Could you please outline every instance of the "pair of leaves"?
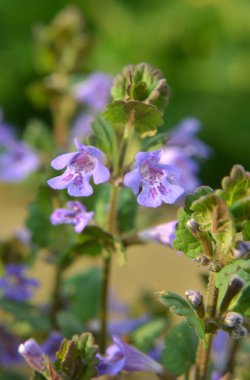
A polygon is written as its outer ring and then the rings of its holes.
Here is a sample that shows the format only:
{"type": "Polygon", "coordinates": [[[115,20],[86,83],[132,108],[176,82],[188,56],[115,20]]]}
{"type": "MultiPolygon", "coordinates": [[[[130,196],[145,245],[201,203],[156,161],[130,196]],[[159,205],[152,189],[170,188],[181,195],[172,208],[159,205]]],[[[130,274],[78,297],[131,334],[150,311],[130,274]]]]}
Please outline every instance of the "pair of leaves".
{"type": "Polygon", "coordinates": [[[195,330],[197,335],[200,339],[204,340],[204,344],[206,344],[205,330],[203,322],[198,316],[190,304],[184,299],[178,295],[172,292],[168,292],[162,291],[157,294],[159,299],[161,303],[169,308],[175,314],[184,317],[188,325],[195,330]]]}

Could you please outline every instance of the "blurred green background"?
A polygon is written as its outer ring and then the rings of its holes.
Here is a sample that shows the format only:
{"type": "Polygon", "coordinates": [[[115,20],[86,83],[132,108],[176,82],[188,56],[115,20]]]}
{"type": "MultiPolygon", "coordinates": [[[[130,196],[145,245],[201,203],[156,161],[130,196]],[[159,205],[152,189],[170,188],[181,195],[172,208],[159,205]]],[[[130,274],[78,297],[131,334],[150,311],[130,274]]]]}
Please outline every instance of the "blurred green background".
{"type": "Polygon", "coordinates": [[[98,70],[113,74],[118,73],[127,63],[149,62],[163,71],[171,88],[171,99],[166,114],[166,126],[172,126],[187,116],[196,116],[202,121],[203,129],[200,136],[214,148],[214,155],[202,168],[202,183],[218,186],[221,177],[227,174],[234,163],[239,163],[250,169],[249,143],[250,137],[250,0],[95,0],[82,0],[69,2],[65,0],[46,0],[40,1],[0,0],[0,104],[4,111],[6,120],[22,129],[30,117],[47,115],[34,108],[26,95],[27,86],[37,75],[34,65],[33,52],[32,30],[36,24],[50,22],[57,12],[67,5],[72,4],[78,5],[82,11],[86,22],[86,29],[90,34],[93,43],[93,47],[85,65],[87,72],[98,70]]]}

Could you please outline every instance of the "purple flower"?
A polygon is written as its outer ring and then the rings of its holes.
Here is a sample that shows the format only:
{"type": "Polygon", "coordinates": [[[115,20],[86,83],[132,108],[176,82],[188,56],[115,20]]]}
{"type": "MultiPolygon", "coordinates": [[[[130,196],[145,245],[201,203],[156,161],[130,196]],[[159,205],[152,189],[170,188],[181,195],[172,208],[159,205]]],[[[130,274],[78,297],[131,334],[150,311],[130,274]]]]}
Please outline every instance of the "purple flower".
{"type": "Polygon", "coordinates": [[[7,182],[18,182],[23,180],[29,175],[33,172],[37,170],[39,166],[39,160],[37,154],[26,144],[17,142],[10,145],[0,156],[0,180],[7,182]]]}
{"type": "Polygon", "coordinates": [[[71,201],[67,202],[68,209],[60,208],[55,210],[52,214],[50,219],[52,224],[54,225],[61,224],[72,224],[76,233],[81,233],[83,230],[87,225],[92,218],[94,214],[94,212],[86,212],[86,208],[84,205],[77,201],[71,201]]]}
{"type": "Polygon", "coordinates": [[[53,363],[56,358],[56,352],[59,350],[63,337],[60,332],[54,331],[48,337],[40,346],[43,353],[47,355],[51,360],[53,363]]]}
{"type": "Polygon", "coordinates": [[[102,164],[103,155],[100,150],[92,146],[86,146],[81,144],[80,145],[76,139],[75,143],[78,150],[77,152],[63,154],[54,159],[51,163],[51,165],[54,169],[59,170],[66,167],[66,171],[61,175],[53,178],[48,181],[48,184],[54,189],[68,189],[68,194],[72,196],[88,196],[93,193],[93,189],[90,184],[90,180],[93,175],[94,184],[99,184],[108,181],[110,174],[108,169],[102,164]]]}
{"type": "Polygon", "coordinates": [[[34,290],[38,287],[39,283],[36,279],[32,278],[27,278],[25,274],[25,266],[18,264],[8,264],[5,268],[6,271],[4,276],[0,278],[0,287],[2,290],[4,297],[8,298],[14,301],[25,301],[29,299],[33,294],[34,290]]]}
{"type": "Polygon", "coordinates": [[[72,136],[78,139],[78,141],[83,141],[83,139],[87,137],[91,132],[91,126],[92,122],[94,119],[94,115],[87,113],[80,113],[80,114],[76,119],[75,121],[71,132],[69,141],[71,141],[73,140],[72,136]]]}
{"type": "Polygon", "coordinates": [[[3,114],[1,110],[0,111],[0,147],[4,147],[4,148],[8,147],[14,143],[15,143],[15,136],[12,127],[5,123],[4,124],[3,118],[3,114]]]}
{"type": "Polygon", "coordinates": [[[94,72],[85,80],[79,84],[74,87],[74,94],[77,100],[83,103],[85,103],[94,110],[99,111],[103,109],[105,105],[108,101],[113,78],[110,76],[100,72],[94,72]]]}
{"type": "Polygon", "coordinates": [[[32,368],[36,371],[42,374],[46,374],[49,368],[49,363],[48,359],[34,339],[30,339],[25,342],[19,346],[18,351],[19,353],[25,360],[29,365],[32,368]]]}
{"type": "Polygon", "coordinates": [[[172,204],[183,194],[184,190],[179,186],[175,184],[179,174],[178,171],[171,166],[160,163],[162,152],[160,149],[155,151],[147,152],[138,152],[135,158],[136,162],[133,170],[125,175],[124,180],[125,186],[130,187],[136,196],[142,186],[142,189],[137,198],[139,204],[146,207],[159,207],[163,202],[172,204]]]}
{"type": "Polygon", "coordinates": [[[228,333],[222,330],[218,330],[217,334],[216,335],[213,340],[212,349],[213,364],[216,370],[220,373],[224,370],[224,368],[227,358],[229,345],[230,341],[230,337],[228,333]]]}
{"type": "Polygon", "coordinates": [[[145,230],[139,231],[138,235],[140,239],[144,240],[145,241],[150,241],[162,244],[167,246],[172,247],[172,243],[175,238],[175,230],[177,222],[176,220],[167,223],[155,226],[145,230]]]}
{"type": "Polygon", "coordinates": [[[163,373],[163,367],[153,359],[146,355],[130,345],[124,343],[119,337],[115,336],[113,338],[114,344],[109,347],[106,352],[106,356],[104,357],[98,354],[99,363],[97,367],[98,373],[99,376],[107,374],[111,375],[115,375],[122,370],[129,371],[150,371],[159,374],[163,373]]]}
{"type": "Polygon", "coordinates": [[[5,368],[10,367],[20,362],[22,360],[21,359],[18,353],[18,347],[20,343],[20,339],[11,333],[6,330],[4,326],[0,325],[0,365],[5,368]]]}
{"type": "Polygon", "coordinates": [[[176,146],[181,147],[185,149],[185,153],[190,156],[197,156],[203,158],[208,158],[211,153],[211,148],[199,139],[194,136],[201,128],[201,124],[199,120],[195,118],[190,117],[183,120],[174,128],[169,131],[170,139],[167,144],[169,146],[176,146]]]}

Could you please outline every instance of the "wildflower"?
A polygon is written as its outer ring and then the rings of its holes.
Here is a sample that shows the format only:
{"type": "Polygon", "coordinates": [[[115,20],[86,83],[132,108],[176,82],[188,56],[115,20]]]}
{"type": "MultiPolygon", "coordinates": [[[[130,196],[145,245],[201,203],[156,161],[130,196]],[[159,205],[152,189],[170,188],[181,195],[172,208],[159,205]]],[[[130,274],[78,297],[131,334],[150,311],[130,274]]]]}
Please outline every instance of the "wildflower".
{"type": "Polygon", "coordinates": [[[69,141],[73,141],[72,136],[76,137],[79,141],[83,141],[83,139],[90,135],[91,131],[91,124],[94,119],[94,115],[89,113],[80,113],[80,114],[76,119],[73,126],[72,131],[71,130],[69,141]]]}
{"type": "Polygon", "coordinates": [[[172,247],[173,240],[175,239],[175,230],[177,222],[176,220],[167,223],[155,226],[145,230],[139,231],[138,235],[140,239],[144,240],[145,241],[151,241],[159,243],[167,246],[172,247]]]}
{"type": "Polygon", "coordinates": [[[1,110],[0,111],[0,147],[7,147],[14,143],[15,142],[15,138],[14,133],[12,127],[6,124],[3,120],[3,114],[1,110]]]}
{"type": "Polygon", "coordinates": [[[43,353],[47,355],[51,360],[53,362],[56,358],[56,352],[59,350],[63,337],[60,332],[57,331],[53,331],[47,338],[40,346],[43,353]]]}
{"type": "Polygon", "coordinates": [[[183,148],[171,146],[169,148],[168,146],[163,149],[163,152],[159,163],[163,164],[170,165],[176,168],[179,172],[179,176],[176,183],[184,189],[186,193],[191,192],[197,187],[199,186],[200,182],[197,175],[198,175],[199,166],[195,160],[191,157],[187,155],[187,154],[183,148]]]}
{"type": "Polygon", "coordinates": [[[23,143],[16,142],[8,146],[5,150],[0,156],[0,180],[8,182],[16,182],[24,180],[25,178],[33,172],[38,169],[39,165],[39,159],[37,155],[27,144],[23,143]]]}
{"type": "Polygon", "coordinates": [[[77,201],[71,201],[67,202],[68,209],[60,208],[56,209],[52,214],[50,219],[52,224],[54,225],[61,224],[72,224],[76,233],[81,233],[83,230],[87,225],[92,218],[94,214],[94,212],[86,212],[86,208],[84,205],[77,201]]]}
{"type": "Polygon", "coordinates": [[[225,326],[231,328],[235,328],[236,326],[240,326],[243,324],[244,320],[243,316],[241,314],[234,312],[228,311],[230,312],[227,312],[223,319],[223,322],[225,326]]]}
{"type": "Polygon", "coordinates": [[[137,200],[140,205],[147,207],[159,207],[163,202],[171,204],[175,202],[184,192],[183,188],[175,184],[179,173],[171,166],[160,163],[162,152],[160,149],[155,151],[147,152],[138,152],[135,158],[136,162],[133,170],[125,175],[124,180],[125,186],[130,187],[136,196],[142,186],[142,191],[138,194],[137,200]]]}
{"type": "Polygon", "coordinates": [[[106,356],[104,357],[98,354],[99,363],[97,367],[98,372],[98,376],[107,374],[111,375],[115,375],[122,370],[129,371],[150,371],[159,374],[163,373],[163,367],[153,359],[146,355],[130,345],[126,344],[117,336],[113,336],[114,344],[109,347],[106,352],[106,356]]]}
{"type": "Polygon", "coordinates": [[[200,130],[201,126],[200,122],[198,119],[190,117],[183,120],[174,128],[169,131],[170,139],[168,142],[168,146],[175,146],[179,147],[184,148],[185,152],[188,156],[195,156],[207,159],[211,153],[210,147],[204,143],[199,139],[194,136],[200,130]]]}
{"type": "Polygon", "coordinates": [[[29,299],[33,295],[34,289],[38,287],[39,283],[36,279],[26,277],[25,272],[25,266],[18,264],[8,264],[5,268],[6,272],[4,276],[0,278],[0,287],[2,290],[4,297],[8,298],[14,301],[25,301],[29,299]]]}
{"type": "Polygon", "coordinates": [[[25,342],[19,346],[18,351],[19,353],[25,360],[29,365],[32,368],[36,371],[42,374],[45,374],[48,370],[48,359],[34,339],[30,339],[25,342]]]}
{"type": "Polygon", "coordinates": [[[54,169],[59,170],[66,167],[66,171],[61,175],[53,178],[48,181],[48,184],[54,189],[68,189],[68,194],[72,196],[88,196],[93,193],[93,189],[90,184],[90,180],[93,175],[94,184],[99,184],[107,181],[110,176],[109,170],[102,164],[103,155],[100,150],[92,146],[87,146],[80,144],[75,139],[75,144],[78,150],[77,152],[63,154],[54,159],[51,163],[51,165],[54,169]]]}
{"type": "Polygon", "coordinates": [[[6,330],[4,326],[0,325],[0,365],[5,368],[10,367],[20,362],[21,360],[20,356],[18,354],[18,347],[20,343],[20,342],[19,338],[8,331],[6,330]]]}
{"type": "Polygon", "coordinates": [[[218,330],[218,331],[213,340],[212,348],[212,352],[213,364],[215,369],[217,373],[221,374],[223,373],[227,358],[230,341],[230,339],[229,334],[222,330],[218,330]]]}
{"type": "Polygon", "coordinates": [[[85,103],[91,108],[96,111],[101,111],[104,107],[108,100],[112,83],[112,77],[106,74],[99,72],[93,72],[88,78],[82,82],[76,85],[73,90],[75,96],[78,101],[85,103]]]}

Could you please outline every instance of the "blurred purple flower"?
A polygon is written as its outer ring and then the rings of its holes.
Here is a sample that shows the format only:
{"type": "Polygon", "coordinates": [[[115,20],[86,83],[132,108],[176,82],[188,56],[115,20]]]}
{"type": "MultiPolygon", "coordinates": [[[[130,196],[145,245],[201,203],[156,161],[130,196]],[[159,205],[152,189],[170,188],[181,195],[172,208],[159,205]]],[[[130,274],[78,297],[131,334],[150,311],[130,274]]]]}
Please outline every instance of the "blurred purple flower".
{"type": "Polygon", "coordinates": [[[198,171],[199,167],[198,163],[192,158],[186,154],[184,148],[174,147],[166,147],[163,151],[160,162],[161,164],[170,165],[178,169],[180,174],[176,183],[184,189],[186,193],[188,192],[192,192],[195,188],[199,186],[200,182],[197,176],[198,171]]]}
{"type": "Polygon", "coordinates": [[[110,95],[110,91],[113,79],[112,77],[108,75],[101,72],[95,72],[90,74],[88,78],[74,87],[73,91],[76,98],[79,101],[86,104],[95,111],[101,111],[104,107],[108,100],[110,95]]]}
{"type": "Polygon", "coordinates": [[[18,347],[20,343],[20,339],[11,333],[6,330],[4,326],[0,325],[0,366],[5,368],[10,367],[20,362],[21,358],[18,353],[18,347]]]}
{"type": "Polygon", "coordinates": [[[106,357],[99,354],[97,356],[99,360],[99,363],[97,367],[98,372],[98,376],[107,374],[111,375],[115,375],[122,370],[129,371],[150,371],[159,374],[163,373],[163,367],[153,359],[146,355],[130,345],[126,344],[117,336],[113,336],[114,344],[109,347],[106,352],[106,357]]]}
{"type": "Polygon", "coordinates": [[[111,290],[110,295],[109,293],[108,305],[109,311],[113,313],[128,315],[127,314],[129,310],[129,307],[127,303],[121,301],[117,295],[111,290]]]}
{"type": "Polygon", "coordinates": [[[171,166],[160,163],[162,152],[163,151],[159,150],[148,152],[138,152],[135,157],[136,163],[133,170],[125,175],[124,180],[125,186],[130,187],[136,196],[140,190],[140,186],[142,186],[142,190],[137,198],[139,204],[146,207],[158,207],[164,202],[172,205],[184,192],[183,188],[177,185],[176,182],[179,175],[179,171],[171,166]]]}
{"type": "Polygon", "coordinates": [[[195,156],[207,159],[211,153],[211,148],[199,139],[194,136],[201,128],[201,124],[199,120],[195,118],[190,117],[183,120],[174,128],[169,131],[170,139],[167,144],[169,146],[175,146],[179,147],[184,148],[185,152],[188,156],[195,156]]]}
{"type": "Polygon", "coordinates": [[[1,110],[0,111],[0,147],[2,147],[6,148],[10,146],[14,143],[15,143],[15,137],[14,132],[11,126],[7,124],[3,121],[3,114],[1,110]]]}
{"type": "Polygon", "coordinates": [[[32,297],[34,290],[39,286],[39,282],[35,279],[26,277],[25,272],[25,266],[18,264],[8,264],[5,268],[5,275],[0,278],[0,287],[2,290],[4,297],[8,298],[14,301],[25,301],[32,297]]]}
{"type": "Polygon", "coordinates": [[[92,122],[94,119],[94,115],[87,113],[80,113],[80,114],[76,119],[73,126],[72,131],[71,130],[69,141],[71,141],[75,138],[74,137],[78,139],[78,141],[83,141],[91,132],[91,126],[92,122]]]}
{"type": "Polygon", "coordinates": [[[175,230],[177,222],[176,220],[167,223],[155,226],[138,232],[138,235],[140,239],[146,241],[150,241],[162,244],[167,246],[172,247],[172,243],[175,237],[175,230]]]}
{"type": "Polygon", "coordinates": [[[87,225],[92,218],[94,214],[94,212],[88,212],[87,213],[86,208],[81,202],[75,201],[68,201],[67,204],[68,209],[60,208],[56,209],[52,214],[50,219],[52,224],[54,225],[61,224],[72,224],[76,233],[81,233],[87,225]]]}
{"type": "Polygon", "coordinates": [[[218,330],[217,334],[216,335],[213,340],[212,348],[212,352],[213,364],[217,372],[217,373],[221,373],[223,371],[227,358],[229,345],[230,341],[230,337],[228,333],[222,330],[218,330]]]}
{"type": "Polygon", "coordinates": [[[49,369],[48,367],[49,363],[47,358],[45,354],[43,352],[40,347],[34,339],[30,339],[19,345],[18,351],[19,353],[25,360],[29,365],[32,368],[36,371],[42,374],[46,374],[46,373],[49,369]]]}
{"type": "Polygon", "coordinates": [[[51,360],[53,362],[55,361],[56,357],[56,352],[59,350],[63,337],[60,332],[55,331],[51,333],[44,342],[40,345],[42,352],[48,356],[51,360]]]}
{"type": "Polygon", "coordinates": [[[54,169],[59,170],[66,167],[66,171],[61,175],[53,178],[48,181],[48,184],[54,189],[68,189],[68,194],[72,196],[88,196],[93,193],[93,189],[90,184],[90,180],[93,175],[94,184],[99,184],[108,181],[110,174],[108,169],[102,164],[103,154],[99,149],[92,146],[86,146],[78,143],[76,138],[75,144],[78,150],[77,152],[63,154],[54,159],[51,163],[51,165],[54,169]]]}
{"type": "Polygon", "coordinates": [[[8,182],[18,182],[23,180],[29,175],[33,172],[37,170],[39,166],[39,159],[37,155],[27,144],[21,142],[17,142],[10,145],[0,156],[0,180],[8,182]]]}

